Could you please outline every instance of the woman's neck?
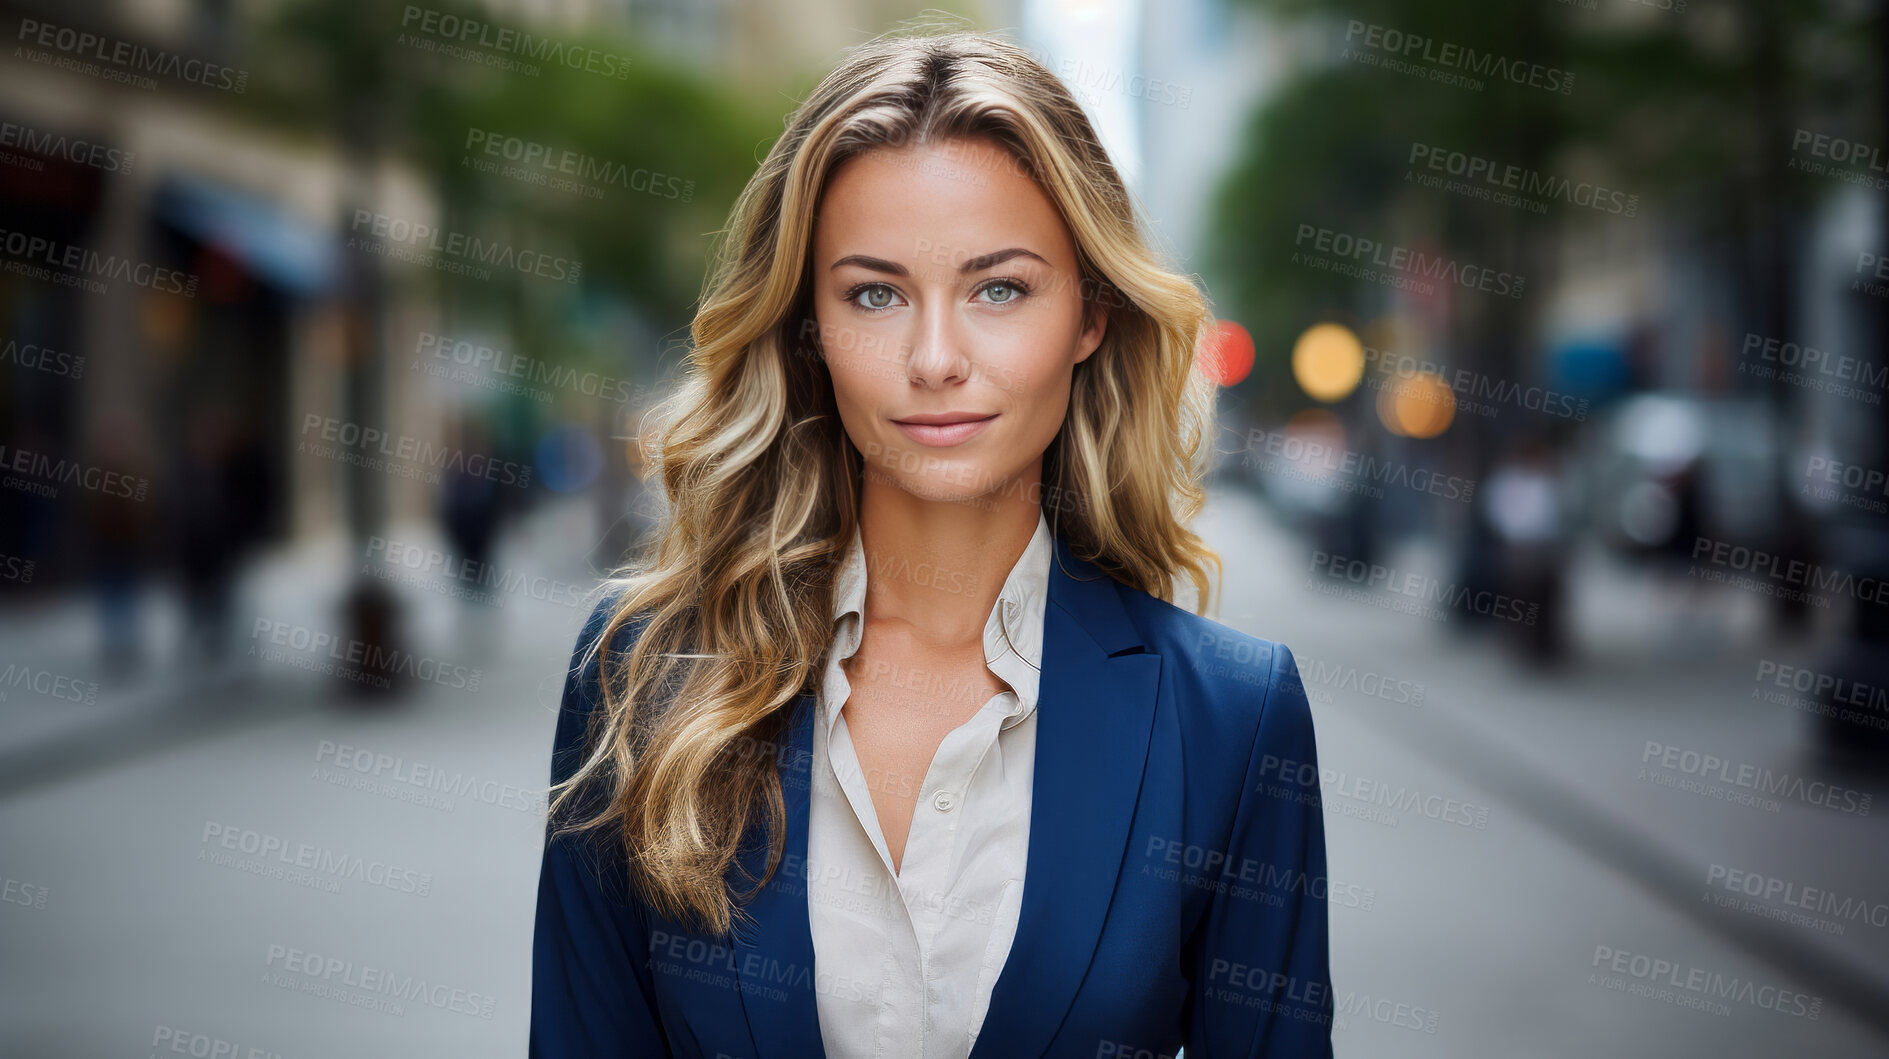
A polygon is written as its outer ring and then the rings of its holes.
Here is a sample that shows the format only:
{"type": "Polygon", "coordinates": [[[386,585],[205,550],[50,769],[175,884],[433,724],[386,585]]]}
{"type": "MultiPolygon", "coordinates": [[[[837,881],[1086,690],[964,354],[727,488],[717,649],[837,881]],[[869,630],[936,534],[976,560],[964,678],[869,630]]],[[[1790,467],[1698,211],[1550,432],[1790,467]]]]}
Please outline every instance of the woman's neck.
{"type": "Polygon", "coordinates": [[[1034,534],[1040,511],[1041,458],[1016,479],[975,500],[934,500],[916,496],[887,479],[868,473],[864,479],[860,512],[860,533],[867,563],[866,621],[903,621],[922,633],[925,641],[939,645],[981,640],[985,624],[1005,581],[1034,534]]]}

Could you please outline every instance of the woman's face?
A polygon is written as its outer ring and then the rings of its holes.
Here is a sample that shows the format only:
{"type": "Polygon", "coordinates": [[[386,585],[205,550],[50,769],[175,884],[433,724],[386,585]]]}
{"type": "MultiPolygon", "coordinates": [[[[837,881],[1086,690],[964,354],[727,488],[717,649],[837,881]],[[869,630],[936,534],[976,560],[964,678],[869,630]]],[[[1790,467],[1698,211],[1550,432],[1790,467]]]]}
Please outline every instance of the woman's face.
{"type": "Polygon", "coordinates": [[[867,477],[929,500],[973,501],[1016,493],[1034,501],[1041,457],[1065,419],[1074,365],[1092,355],[1104,335],[1107,314],[1084,295],[1072,237],[1050,200],[1001,146],[983,139],[953,139],[919,147],[874,149],[843,164],[831,177],[815,222],[813,254],[813,312],[843,426],[865,461],[867,477]]]}

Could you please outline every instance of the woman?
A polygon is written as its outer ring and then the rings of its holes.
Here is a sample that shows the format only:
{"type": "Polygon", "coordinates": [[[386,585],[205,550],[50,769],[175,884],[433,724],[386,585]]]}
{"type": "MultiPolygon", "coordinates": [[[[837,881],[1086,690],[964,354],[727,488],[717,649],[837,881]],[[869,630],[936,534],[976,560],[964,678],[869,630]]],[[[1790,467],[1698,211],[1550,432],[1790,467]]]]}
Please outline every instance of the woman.
{"type": "Polygon", "coordinates": [[[1169,603],[1182,576],[1204,604],[1215,557],[1182,523],[1198,510],[1212,388],[1191,363],[1210,316],[1194,284],[1160,267],[1138,235],[1129,195],[1066,88],[1017,45],[979,34],[878,39],[862,47],[800,106],[735,207],[721,261],[694,322],[690,370],[652,455],[670,510],[647,552],[611,587],[582,634],[556,728],[552,830],[544,855],[534,944],[532,1054],[542,1056],[1131,1056],[1328,1056],[1330,1023],[1323,838],[1311,717],[1290,653],[1169,603]]]}

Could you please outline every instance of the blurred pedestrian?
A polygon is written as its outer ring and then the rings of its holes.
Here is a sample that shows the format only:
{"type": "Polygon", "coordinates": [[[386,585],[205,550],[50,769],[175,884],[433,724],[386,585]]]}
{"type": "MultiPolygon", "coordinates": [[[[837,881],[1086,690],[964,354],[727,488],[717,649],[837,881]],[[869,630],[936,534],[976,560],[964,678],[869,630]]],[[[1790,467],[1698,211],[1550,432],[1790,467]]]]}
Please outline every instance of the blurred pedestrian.
{"type": "Polygon", "coordinates": [[[1562,470],[1552,448],[1542,439],[1531,437],[1507,450],[1492,470],[1480,493],[1483,517],[1497,538],[1496,568],[1500,590],[1534,614],[1533,622],[1522,622],[1517,630],[1527,657],[1536,664],[1548,665],[1560,660],[1565,648],[1562,623],[1568,539],[1562,470]]]}

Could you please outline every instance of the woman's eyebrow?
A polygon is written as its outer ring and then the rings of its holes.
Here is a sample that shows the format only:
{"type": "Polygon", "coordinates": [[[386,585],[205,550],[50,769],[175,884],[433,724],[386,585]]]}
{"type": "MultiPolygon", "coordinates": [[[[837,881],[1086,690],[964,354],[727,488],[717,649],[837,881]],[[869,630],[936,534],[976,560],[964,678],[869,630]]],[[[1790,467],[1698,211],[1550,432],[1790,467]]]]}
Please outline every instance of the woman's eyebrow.
{"type": "MultiPolygon", "coordinates": [[[[1047,266],[1049,262],[1040,255],[1022,247],[1012,247],[968,259],[959,266],[959,273],[970,273],[984,270],[1016,257],[1025,256],[1035,259],[1047,266]]],[[[897,276],[909,276],[909,270],[895,262],[866,255],[854,254],[838,259],[830,266],[830,270],[849,264],[897,276]]]]}

